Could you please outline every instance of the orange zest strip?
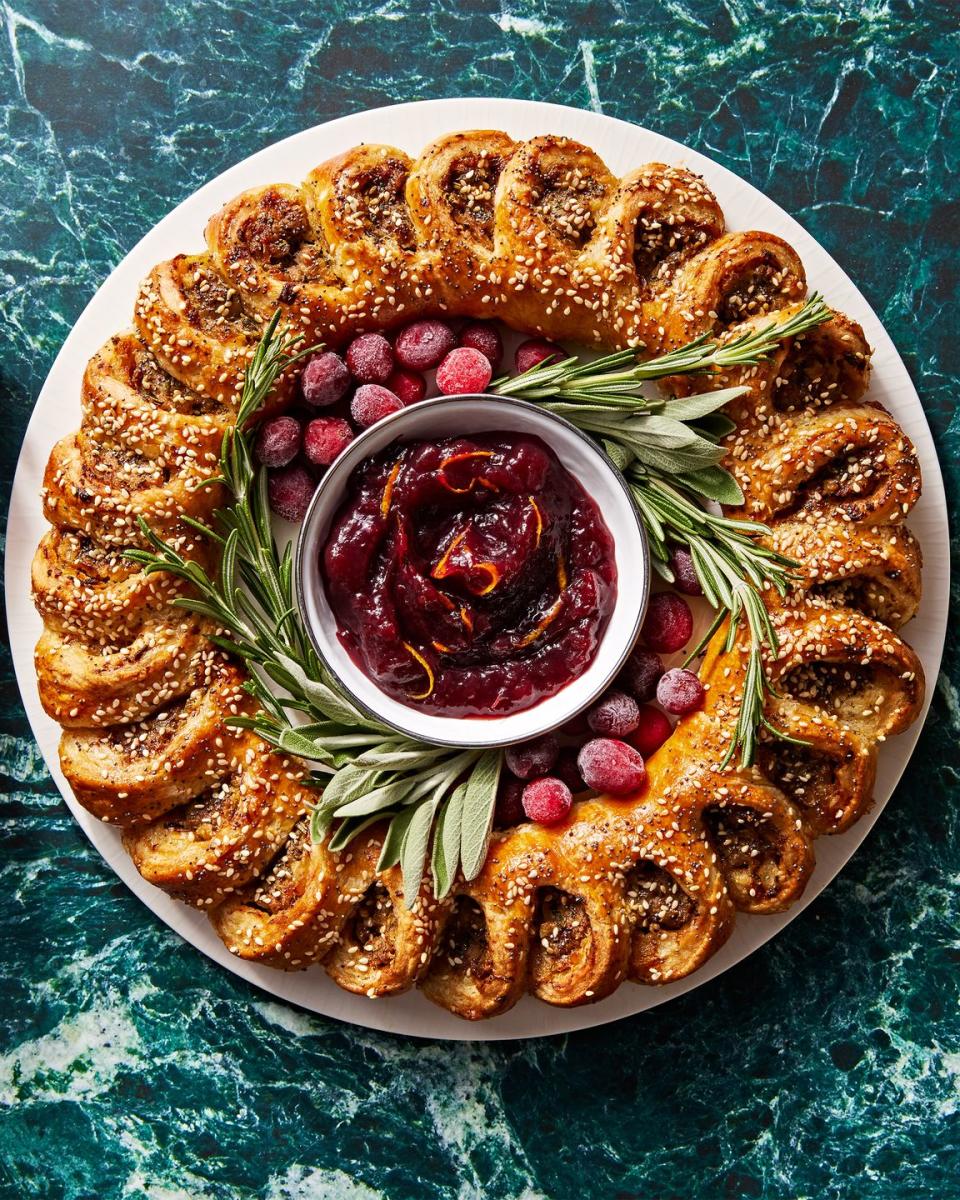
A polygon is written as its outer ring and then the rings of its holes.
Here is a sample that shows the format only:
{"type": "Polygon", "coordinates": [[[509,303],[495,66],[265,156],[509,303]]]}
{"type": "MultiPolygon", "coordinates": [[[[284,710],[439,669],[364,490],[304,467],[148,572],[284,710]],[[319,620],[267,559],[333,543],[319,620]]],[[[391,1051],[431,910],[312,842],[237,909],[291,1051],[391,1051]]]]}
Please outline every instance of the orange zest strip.
{"type": "Polygon", "coordinates": [[[490,593],[498,584],[501,578],[501,573],[498,567],[494,564],[490,562],[479,562],[471,565],[473,569],[482,570],[488,573],[491,582],[476,594],[479,596],[484,596],[490,593]]]}
{"type": "Polygon", "coordinates": [[[432,643],[433,647],[437,650],[438,653],[449,653],[451,648],[438,641],[434,640],[432,643]]]}
{"type": "Polygon", "coordinates": [[[528,633],[519,643],[520,647],[524,647],[530,644],[542,634],[552,622],[560,610],[562,600],[558,597],[545,615],[533,630],[528,633]]]}
{"type": "Polygon", "coordinates": [[[568,585],[568,579],[566,565],[562,553],[557,556],[557,578],[558,586],[561,591],[565,590],[568,585]]]}
{"type": "Polygon", "coordinates": [[[465,606],[460,606],[459,613],[460,618],[464,626],[468,632],[473,632],[474,623],[472,615],[465,606]]]}
{"type": "Polygon", "coordinates": [[[449,456],[442,461],[439,467],[440,482],[452,492],[456,494],[464,494],[471,491],[476,481],[476,477],[467,488],[454,488],[444,477],[444,472],[447,466],[453,463],[478,458],[489,458],[493,456],[493,451],[487,450],[478,450],[449,456]]]}
{"type": "Polygon", "coordinates": [[[536,523],[535,549],[539,547],[543,530],[543,520],[541,511],[534,497],[531,494],[528,498],[529,502],[533,509],[536,519],[536,523]]]}
{"type": "Polygon", "coordinates": [[[448,566],[450,557],[466,537],[467,530],[462,530],[450,543],[437,564],[431,572],[431,576],[435,579],[443,579],[449,572],[448,566]]]}
{"type": "Polygon", "coordinates": [[[387,517],[392,499],[393,489],[401,468],[401,464],[398,460],[394,465],[386,483],[381,501],[381,512],[383,517],[387,517]]]}
{"type": "Polygon", "coordinates": [[[425,699],[433,692],[435,684],[435,679],[433,671],[428,662],[413,646],[406,642],[402,642],[403,646],[408,652],[425,671],[427,678],[427,686],[425,690],[419,693],[410,693],[409,698],[414,700],[425,699]]]}

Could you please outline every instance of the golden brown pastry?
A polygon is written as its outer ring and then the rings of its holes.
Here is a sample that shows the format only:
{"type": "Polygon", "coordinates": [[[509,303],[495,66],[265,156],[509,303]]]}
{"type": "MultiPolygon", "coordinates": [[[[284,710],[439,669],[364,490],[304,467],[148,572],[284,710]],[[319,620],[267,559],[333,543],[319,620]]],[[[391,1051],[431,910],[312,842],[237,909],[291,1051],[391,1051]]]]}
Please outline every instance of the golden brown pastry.
{"type": "Polygon", "coordinates": [[[206,638],[201,622],[195,616],[173,608],[165,608],[147,615],[136,631],[107,642],[87,641],[47,628],[36,645],[35,658],[39,695],[46,713],[67,729],[98,728],[140,721],[206,681],[219,669],[220,654],[206,638]]]}
{"type": "MultiPolygon", "coordinates": [[[[648,163],[617,180],[588,146],[549,135],[518,143],[498,131],[471,131],[439,137],[414,161],[389,145],[358,146],[314,168],[302,184],[269,184],[236,197],[208,222],[206,254],[175,257],[152,270],[137,298],[133,332],[116,336],[92,358],[82,387],[82,431],[55,447],[47,473],[45,511],[53,525],[34,561],[34,595],[46,626],[36,659],[45,709],[65,726],[61,760],[78,797],[97,816],[126,826],[126,846],[147,879],[207,911],[229,950],[247,960],[293,970],[321,961],[339,986],[376,997],[418,985],[431,1000],[469,1020],[504,1012],[526,992],[557,1006],[600,1000],[627,979],[649,985],[680,979],[704,964],[729,936],[737,913],[781,912],[801,894],[812,868],[814,838],[846,829],[870,806],[878,745],[914,721],[924,699],[921,664],[895,632],[915,614],[920,596],[920,552],[903,522],[921,492],[916,455],[894,419],[866,398],[870,351],[860,327],[840,313],[750,367],[669,381],[676,394],[745,383],[747,392],[727,408],[736,428],[725,440],[726,462],[744,487],[744,514],[767,522],[772,545],[801,563],[787,599],[766,598],[782,647],[770,670],[781,694],[767,704],[770,721],[805,744],[764,737],[753,769],[722,765],[734,735],[746,660],[739,640],[728,650],[720,630],[701,665],[708,699],[648,761],[648,786],[628,799],[583,796],[561,827],[520,826],[495,832],[481,874],[437,904],[428,878],[410,903],[397,867],[377,872],[383,828],[372,824],[342,853],[310,842],[307,812],[312,799],[295,766],[225,720],[249,706],[240,666],[226,664],[200,623],[168,606],[179,586],[164,576],[147,577],[118,554],[138,541],[138,514],[203,562],[210,557],[182,517],[209,518],[220,497],[206,485],[262,325],[279,306],[290,326],[331,343],[428,314],[501,318],[516,328],[579,343],[663,351],[704,333],[734,341],[767,320],[788,321],[806,294],[804,268],[790,245],[768,233],[725,233],[723,215],[704,181],[682,168],[648,163]]],[[[279,404],[295,384],[289,376],[276,389],[279,404]]]]}
{"type": "Polygon", "coordinates": [[[95,817],[122,825],[141,825],[165,814],[173,808],[195,798],[223,778],[230,768],[231,757],[242,734],[225,723],[230,715],[249,714],[254,704],[243,688],[245,676],[236,666],[218,661],[209,679],[161,710],[137,722],[100,729],[65,729],[60,746],[61,767],[76,797],[95,817]]]}
{"type": "MultiPolygon", "coordinates": [[[[304,819],[295,825],[282,850],[261,877],[240,890],[211,912],[213,925],[230,952],[244,959],[287,970],[298,970],[320,960],[336,945],[340,929],[347,911],[339,898],[338,871],[343,866],[325,844],[311,844],[308,820],[304,819]]],[[[360,897],[347,897],[346,904],[355,903],[360,897]]]]}
{"type": "Polygon", "coordinates": [[[273,754],[260,739],[250,735],[233,741],[224,754],[225,768],[215,780],[204,779],[209,785],[181,808],[170,811],[151,824],[125,832],[124,843],[140,873],[153,884],[198,907],[214,906],[258,874],[284,843],[314,798],[301,784],[303,770],[279,754],[273,754]]]}
{"type": "MultiPolygon", "coordinates": [[[[44,536],[32,562],[32,594],[34,603],[48,628],[87,641],[100,643],[116,639],[139,628],[148,614],[160,609],[183,590],[183,585],[167,573],[147,574],[123,556],[122,548],[76,530],[53,527],[44,536]]],[[[196,532],[187,528],[178,540],[178,551],[186,557],[208,566],[210,557],[209,547],[196,532]]]]}
{"type": "Polygon", "coordinates": [[[95,536],[99,542],[124,548],[145,543],[137,522],[143,519],[168,541],[187,534],[181,518],[185,515],[200,519],[224,501],[222,489],[207,486],[216,471],[216,463],[200,463],[191,455],[174,458],[169,464],[107,441],[97,440],[95,434],[82,430],[57,442],[48,462],[44,480],[45,516],[54,524],[95,536]]]}
{"type": "Polygon", "coordinates": [[[155,267],[142,284],[134,307],[134,325],[143,341],[166,372],[187,387],[221,405],[235,407],[247,362],[251,357],[259,337],[260,322],[243,307],[239,293],[221,278],[208,255],[180,255],[155,267]]]}
{"type": "Polygon", "coordinates": [[[430,278],[422,287],[421,304],[435,303],[439,309],[480,317],[488,316],[505,294],[505,281],[494,244],[494,212],[499,180],[517,145],[512,139],[499,130],[453,133],[437,139],[427,147],[412,166],[405,189],[410,216],[425,263],[423,273],[430,278]]]}

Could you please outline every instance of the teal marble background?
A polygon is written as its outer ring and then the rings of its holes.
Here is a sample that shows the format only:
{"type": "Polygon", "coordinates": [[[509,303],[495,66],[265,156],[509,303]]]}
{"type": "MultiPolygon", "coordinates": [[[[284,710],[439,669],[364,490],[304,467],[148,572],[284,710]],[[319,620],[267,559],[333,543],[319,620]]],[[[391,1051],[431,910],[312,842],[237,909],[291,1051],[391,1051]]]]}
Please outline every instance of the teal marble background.
{"type": "MultiPolygon", "coordinates": [[[[772,945],[703,990],[636,1019],[557,1040],[491,1046],[418,1043],[356,1030],[277,1004],[206,961],[155,920],[121,885],[81,835],[55,791],[29,734],[6,652],[2,672],[2,979],[0,983],[0,1196],[172,1200],[507,1200],[680,1200],[958,1197],[960,1193],[960,850],[956,801],[960,776],[960,657],[955,627],[920,749],[878,828],[842,876],[772,945]]],[[[958,204],[960,12],[955,0],[595,0],[350,4],[238,0],[10,1],[0,37],[0,356],[2,485],[7,496],[24,425],[52,359],[82,307],[129,247],[180,199],[237,159],[304,126],[388,102],[460,94],[530,97],[582,106],[648,125],[711,155],[761,188],[804,223],[856,280],[883,319],[910,367],[938,441],[955,522],[960,482],[958,204]]]]}

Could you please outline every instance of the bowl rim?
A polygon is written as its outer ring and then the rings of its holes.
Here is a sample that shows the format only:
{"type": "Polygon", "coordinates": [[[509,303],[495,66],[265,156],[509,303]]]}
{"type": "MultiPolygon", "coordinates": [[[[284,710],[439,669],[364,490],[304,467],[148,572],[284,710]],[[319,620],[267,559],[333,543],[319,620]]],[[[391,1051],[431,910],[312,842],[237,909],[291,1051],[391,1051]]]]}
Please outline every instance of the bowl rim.
{"type": "MultiPolygon", "coordinates": [[[[581,714],[613,683],[636,645],[651,593],[651,561],[647,534],[622,472],[592,437],[564,417],[520,398],[486,393],[471,393],[460,395],[442,395],[415,402],[391,414],[361,432],[330,465],[315,490],[296,536],[294,556],[294,599],[305,630],[320,661],[359,712],[406,737],[432,745],[468,749],[491,749],[527,741],[556,730],[561,725],[581,714]],[[338,511],[349,476],[368,457],[403,437],[403,428],[415,415],[422,421],[424,410],[453,409],[469,401],[508,406],[531,422],[530,432],[536,434],[538,425],[557,425],[574,434],[621,492],[641,549],[641,563],[630,565],[633,573],[640,567],[642,593],[629,634],[614,661],[597,685],[586,690],[582,699],[560,723],[552,721],[518,737],[501,737],[495,732],[503,721],[519,714],[482,718],[483,725],[491,730],[491,736],[481,737],[466,733],[445,738],[425,733],[417,727],[418,709],[398,703],[412,714],[409,727],[373,708],[367,701],[359,697],[328,656],[325,646],[308,615],[305,578],[309,551],[318,552],[317,512],[331,490],[336,487],[341,495],[334,512],[338,511]],[[378,443],[375,449],[366,451],[371,442],[378,443]]],[[[625,602],[622,570],[618,563],[617,595],[614,606],[625,602]]],[[[587,672],[572,679],[554,695],[571,694],[587,672]]],[[[447,717],[427,712],[424,716],[463,724],[465,718],[447,717]]],[[[323,602],[327,603],[321,570],[318,574],[323,602]]],[[[540,702],[518,712],[536,712],[540,702]]],[[[548,442],[552,451],[560,457],[558,449],[548,442]]],[[[376,692],[383,691],[371,680],[376,692]]]]}

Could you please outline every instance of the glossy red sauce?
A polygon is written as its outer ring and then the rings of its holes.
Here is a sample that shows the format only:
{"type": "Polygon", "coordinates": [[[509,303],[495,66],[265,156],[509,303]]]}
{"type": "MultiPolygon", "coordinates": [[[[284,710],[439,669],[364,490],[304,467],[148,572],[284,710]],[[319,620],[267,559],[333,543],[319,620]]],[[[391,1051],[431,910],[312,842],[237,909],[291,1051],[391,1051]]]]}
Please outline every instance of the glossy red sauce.
{"type": "Polygon", "coordinates": [[[342,643],[360,668],[391,697],[441,715],[496,716],[523,710],[560,690],[584,671],[595,655],[617,596],[613,539],[595,503],[539,438],[511,433],[490,434],[393,446],[356,468],[322,554],[323,575],[342,643]]]}

